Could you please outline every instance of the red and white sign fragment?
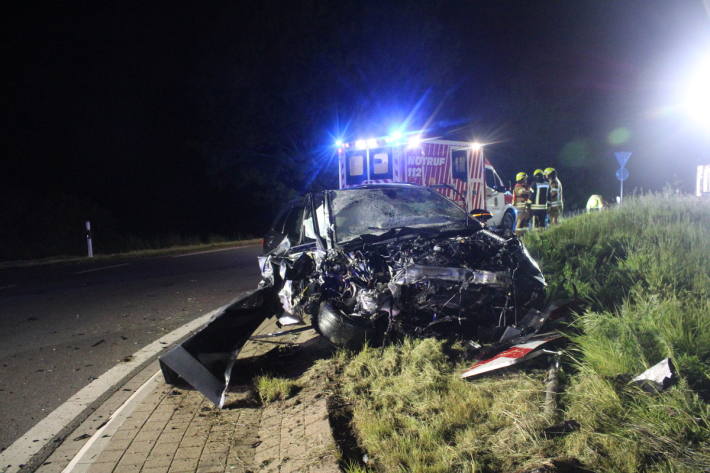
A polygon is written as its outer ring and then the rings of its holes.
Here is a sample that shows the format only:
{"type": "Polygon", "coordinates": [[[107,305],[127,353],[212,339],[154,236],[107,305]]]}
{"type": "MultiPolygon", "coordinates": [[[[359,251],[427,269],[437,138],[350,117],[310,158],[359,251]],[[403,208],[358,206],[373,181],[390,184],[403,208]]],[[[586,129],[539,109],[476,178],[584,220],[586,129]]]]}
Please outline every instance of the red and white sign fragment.
{"type": "Polygon", "coordinates": [[[467,378],[514,365],[532,359],[544,353],[541,351],[534,351],[539,347],[551,341],[561,338],[559,334],[547,334],[546,336],[538,337],[521,344],[515,345],[507,349],[491,358],[477,362],[461,375],[461,378],[467,378]]]}

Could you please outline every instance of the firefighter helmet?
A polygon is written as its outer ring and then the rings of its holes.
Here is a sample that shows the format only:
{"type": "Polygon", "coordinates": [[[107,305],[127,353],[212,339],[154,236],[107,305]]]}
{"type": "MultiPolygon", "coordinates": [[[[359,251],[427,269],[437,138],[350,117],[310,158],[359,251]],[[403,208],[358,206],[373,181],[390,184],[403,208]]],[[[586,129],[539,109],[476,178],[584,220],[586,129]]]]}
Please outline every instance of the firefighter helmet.
{"type": "Polygon", "coordinates": [[[519,182],[524,180],[529,176],[524,172],[520,172],[516,174],[516,182],[519,182]]]}
{"type": "Polygon", "coordinates": [[[549,167],[545,169],[543,173],[545,177],[546,177],[555,172],[555,169],[551,167],[549,167]]]}
{"type": "Polygon", "coordinates": [[[543,174],[543,170],[541,169],[536,169],[533,173],[534,176],[537,176],[538,174],[542,175],[543,174]]]}

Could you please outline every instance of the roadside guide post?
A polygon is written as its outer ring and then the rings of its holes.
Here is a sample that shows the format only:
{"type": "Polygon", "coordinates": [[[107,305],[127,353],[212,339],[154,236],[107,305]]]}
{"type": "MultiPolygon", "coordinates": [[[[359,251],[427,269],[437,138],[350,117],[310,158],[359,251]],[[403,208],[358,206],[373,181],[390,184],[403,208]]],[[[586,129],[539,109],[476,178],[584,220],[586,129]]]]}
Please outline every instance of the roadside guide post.
{"type": "Polygon", "coordinates": [[[632,153],[623,151],[621,152],[615,152],[616,159],[619,164],[619,168],[616,172],[616,176],[620,183],[620,196],[619,203],[622,204],[623,202],[623,182],[628,178],[630,174],[628,170],[625,166],[629,159],[632,153]]]}
{"type": "Polygon", "coordinates": [[[93,248],[91,230],[91,222],[89,221],[85,221],[86,236],[87,244],[87,254],[89,258],[93,258],[93,248]]]}

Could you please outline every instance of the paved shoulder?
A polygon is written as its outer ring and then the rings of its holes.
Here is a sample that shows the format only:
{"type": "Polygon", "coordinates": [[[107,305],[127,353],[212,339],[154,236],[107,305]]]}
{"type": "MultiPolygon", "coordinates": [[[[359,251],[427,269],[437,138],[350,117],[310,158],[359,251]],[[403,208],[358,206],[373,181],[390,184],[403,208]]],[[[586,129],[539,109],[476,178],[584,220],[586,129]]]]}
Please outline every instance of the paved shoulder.
{"type": "MultiPolygon", "coordinates": [[[[249,382],[232,386],[226,409],[218,410],[197,391],[175,388],[164,383],[159,373],[154,373],[132,396],[112,413],[110,419],[90,436],[77,429],[37,473],[116,473],[131,472],[154,473],[215,473],[259,471],[280,473],[303,472],[335,473],[340,471],[337,462],[337,449],[329,424],[325,392],[325,378],[310,377],[308,383],[294,398],[261,406],[249,382]],[[79,449],[76,445],[77,438],[85,442],[79,449]],[[70,447],[76,453],[69,458],[70,447]]],[[[248,380],[257,372],[261,356],[275,353],[274,347],[309,344],[316,336],[314,331],[308,331],[269,343],[262,340],[248,342],[239,357],[254,373],[242,373],[237,382],[248,380]]],[[[275,332],[274,321],[269,318],[254,334],[275,332]]]]}

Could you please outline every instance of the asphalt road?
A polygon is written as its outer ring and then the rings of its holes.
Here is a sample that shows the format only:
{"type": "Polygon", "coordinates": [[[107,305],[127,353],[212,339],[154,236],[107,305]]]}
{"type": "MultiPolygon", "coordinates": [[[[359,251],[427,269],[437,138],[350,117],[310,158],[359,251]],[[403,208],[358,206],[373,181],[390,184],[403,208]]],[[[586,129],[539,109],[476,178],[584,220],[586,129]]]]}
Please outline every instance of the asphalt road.
{"type": "Polygon", "coordinates": [[[147,258],[114,260],[0,270],[0,452],[72,395],[91,381],[142,347],[198,316],[229,302],[241,292],[255,288],[260,276],[256,258],[261,249],[253,246],[198,253],[147,258]]]}

